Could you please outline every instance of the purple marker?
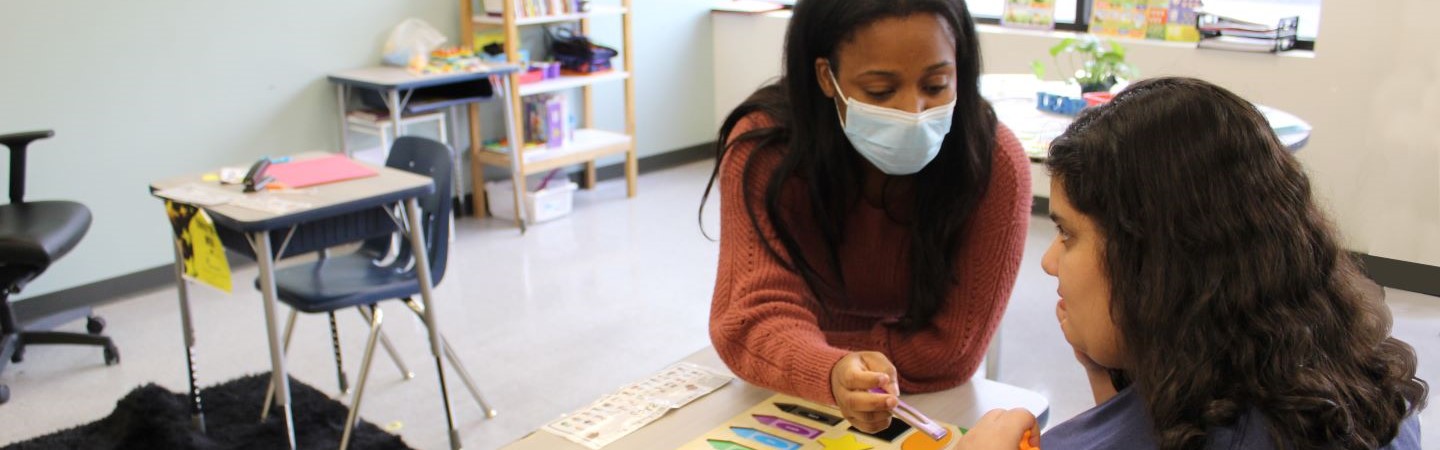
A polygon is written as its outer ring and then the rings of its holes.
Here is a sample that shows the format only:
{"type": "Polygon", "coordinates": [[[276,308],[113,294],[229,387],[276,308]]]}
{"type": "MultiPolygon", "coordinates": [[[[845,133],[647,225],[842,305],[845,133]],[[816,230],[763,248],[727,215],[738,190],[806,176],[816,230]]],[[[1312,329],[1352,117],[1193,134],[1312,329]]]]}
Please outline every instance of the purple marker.
{"type": "MultiPolygon", "coordinates": [[[[938,441],[944,438],[948,433],[946,429],[903,401],[899,400],[897,395],[897,407],[891,412],[894,416],[916,428],[933,439],[938,441]]],[[[882,388],[871,388],[869,392],[881,394],[889,394],[882,388]]]]}
{"type": "Polygon", "coordinates": [[[821,435],[822,431],[808,427],[773,416],[756,414],[752,416],[760,423],[810,439],[815,439],[821,435]]]}

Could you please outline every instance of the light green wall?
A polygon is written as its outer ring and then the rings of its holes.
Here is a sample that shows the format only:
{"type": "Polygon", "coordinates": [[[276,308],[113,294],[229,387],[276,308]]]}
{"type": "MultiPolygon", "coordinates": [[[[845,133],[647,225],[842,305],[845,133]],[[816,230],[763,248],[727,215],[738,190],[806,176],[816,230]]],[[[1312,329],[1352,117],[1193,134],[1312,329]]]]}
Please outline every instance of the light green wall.
{"type": "MultiPolygon", "coordinates": [[[[27,199],[74,199],[90,206],[95,218],[89,234],[76,249],[28,287],[20,297],[29,297],[168,264],[172,260],[167,240],[169,232],[159,202],[148,195],[147,184],[155,180],[252,160],[264,155],[338,147],[335,91],[323,78],[329,71],[375,64],[388,30],[405,17],[424,18],[454,40],[459,29],[458,4],[452,0],[389,0],[365,2],[334,0],[221,2],[165,0],[106,2],[67,0],[0,0],[0,132],[53,128],[57,137],[31,146],[27,199]]],[[[645,156],[704,142],[711,134],[708,1],[636,0],[635,27],[640,155],[645,156]]],[[[597,96],[601,106],[619,97],[618,84],[597,96]]],[[[8,157],[0,159],[0,175],[8,178],[8,157]]]]}

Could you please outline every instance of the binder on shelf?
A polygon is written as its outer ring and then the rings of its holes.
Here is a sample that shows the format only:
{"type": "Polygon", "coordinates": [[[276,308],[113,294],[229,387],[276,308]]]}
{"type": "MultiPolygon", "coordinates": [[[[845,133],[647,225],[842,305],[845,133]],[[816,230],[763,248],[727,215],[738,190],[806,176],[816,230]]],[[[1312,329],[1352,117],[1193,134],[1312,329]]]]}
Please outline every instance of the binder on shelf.
{"type": "Polygon", "coordinates": [[[1270,53],[1291,50],[1294,46],[1296,40],[1293,36],[1275,39],[1242,37],[1236,36],[1221,35],[1202,39],[1198,44],[1198,48],[1205,48],[1222,50],[1265,53],[1270,53]]]}
{"type": "Polygon", "coordinates": [[[1211,10],[1205,10],[1198,15],[1196,24],[1202,37],[1197,47],[1223,50],[1253,52],[1278,52],[1292,49],[1295,45],[1299,16],[1272,16],[1268,17],[1227,15],[1211,10]]]}

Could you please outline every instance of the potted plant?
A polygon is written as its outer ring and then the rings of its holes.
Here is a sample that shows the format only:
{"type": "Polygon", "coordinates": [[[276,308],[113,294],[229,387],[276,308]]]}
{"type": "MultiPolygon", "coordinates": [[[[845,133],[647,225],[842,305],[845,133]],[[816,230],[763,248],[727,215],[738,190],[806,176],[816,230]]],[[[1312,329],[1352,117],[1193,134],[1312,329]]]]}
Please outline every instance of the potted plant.
{"type": "MultiPolygon", "coordinates": [[[[1138,73],[1134,67],[1125,61],[1125,49],[1113,41],[1102,42],[1092,35],[1085,34],[1077,38],[1065,38],[1049,49],[1052,62],[1057,68],[1071,74],[1066,82],[1073,82],[1080,85],[1083,93],[1108,91],[1117,81],[1131,79],[1138,73]],[[1063,52],[1065,57],[1060,57],[1063,52]]],[[[1032,64],[1032,68],[1037,78],[1043,78],[1046,72],[1046,65],[1037,59],[1032,64]]]]}

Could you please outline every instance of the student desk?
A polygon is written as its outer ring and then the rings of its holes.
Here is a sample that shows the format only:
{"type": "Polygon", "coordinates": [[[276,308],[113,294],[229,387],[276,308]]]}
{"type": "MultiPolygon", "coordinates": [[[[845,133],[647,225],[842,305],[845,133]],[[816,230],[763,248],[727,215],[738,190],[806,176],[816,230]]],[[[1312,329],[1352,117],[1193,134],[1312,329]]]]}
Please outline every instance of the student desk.
{"type": "MultiPolygon", "coordinates": [[[[521,70],[519,65],[491,63],[481,71],[417,75],[403,68],[387,66],[366,67],[330,73],[327,77],[337,88],[342,153],[350,154],[345,139],[350,127],[346,115],[351,107],[348,103],[352,89],[366,89],[378,92],[391,116],[390,122],[395,129],[393,135],[397,137],[404,135],[404,127],[400,125],[402,112],[421,112],[450,108],[452,121],[459,116],[455,113],[459,107],[498,97],[504,109],[506,139],[511,145],[513,154],[518,154],[519,133],[514,122],[512,102],[508,100],[510,78],[508,74],[521,70]],[[492,87],[490,97],[477,92],[442,100],[427,99],[423,102],[413,96],[421,89],[450,87],[489,79],[492,87]]],[[[472,174],[477,212],[482,204],[483,180],[477,163],[472,163],[472,174]]],[[[480,147],[479,129],[471,129],[471,149],[477,152],[480,147]]],[[[457,172],[461,168],[459,148],[455,148],[452,158],[457,172]]],[[[523,205],[522,193],[517,191],[515,205],[523,205]]],[[[455,183],[461,183],[461,177],[455,176],[455,183]]],[[[512,173],[519,173],[518,168],[512,168],[512,173]]],[[[451,142],[458,147],[458,139],[451,142]]],[[[517,214],[521,214],[521,208],[517,206],[517,214]]]]}
{"type": "MultiPolygon", "coordinates": [[[[605,450],[645,450],[678,448],[770,397],[775,393],[737,379],[683,407],[672,410],[666,415],[605,447],[605,450]]],[[[903,399],[935,420],[951,423],[967,428],[991,409],[1024,407],[1035,415],[1043,425],[1048,417],[1049,401],[1036,392],[982,378],[977,376],[964,385],[944,391],[923,394],[905,395],[903,399]]],[[[543,430],[539,430],[506,446],[505,450],[589,450],[583,446],[543,430]]],[[[712,347],[705,347],[682,360],[696,364],[733,376],[712,347]]]]}
{"type": "MultiPolygon", "coordinates": [[[[276,404],[283,412],[290,448],[296,445],[284,351],[277,332],[274,266],[277,259],[354,241],[359,232],[364,238],[393,232],[396,224],[392,221],[388,227],[375,226],[377,213],[381,223],[391,221],[382,208],[399,203],[403,204],[408,225],[400,228],[410,241],[414,250],[424,312],[433,354],[439,356],[442,350],[431,291],[433,287],[417,198],[436,189],[431,178],[387,167],[376,167],[378,175],[310,187],[294,193],[263,193],[246,195],[272,195],[287,200],[306,203],[307,207],[284,213],[272,213],[230,204],[201,208],[210,216],[227,250],[254,257],[259,267],[259,283],[272,367],[272,381],[277,387],[276,404]],[[337,228],[350,230],[348,234],[334,232],[337,228]]],[[[204,418],[195,377],[194,356],[195,341],[186,281],[182,276],[181,251],[177,243],[175,247],[178,292],[190,388],[190,401],[195,424],[204,431],[204,418]]],[[[197,174],[151,183],[151,192],[194,183],[240,192],[242,186],[202,181],[202,175],[197,174]]],[[[446,397],[445,405],[453,447],[458,444],[449,402],[446,397]]],[[[326,156],[324,152],[295,155],[296,160],[326,156]]]]}

